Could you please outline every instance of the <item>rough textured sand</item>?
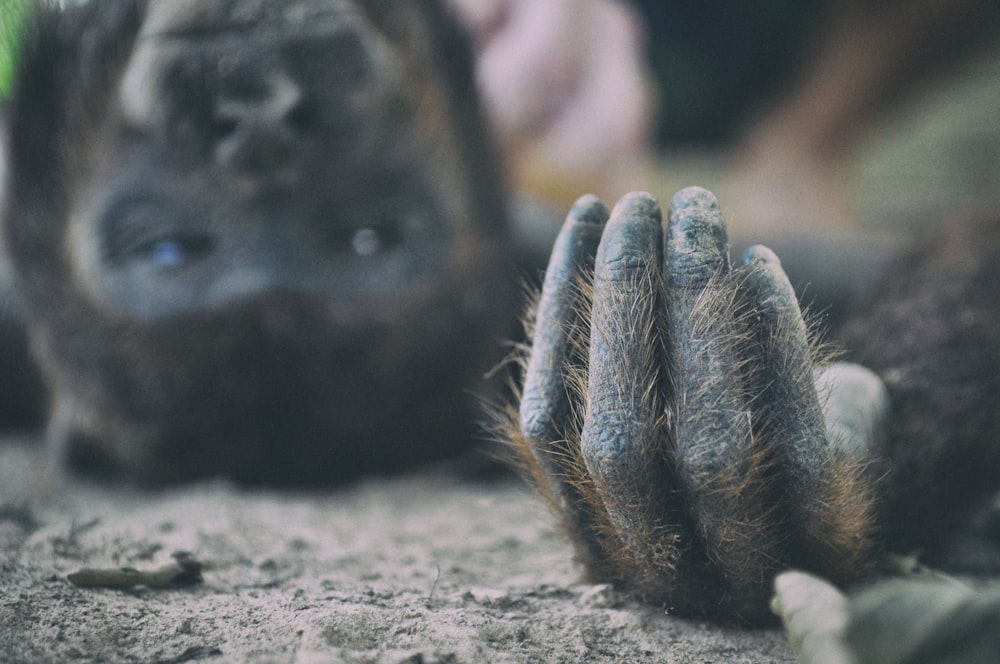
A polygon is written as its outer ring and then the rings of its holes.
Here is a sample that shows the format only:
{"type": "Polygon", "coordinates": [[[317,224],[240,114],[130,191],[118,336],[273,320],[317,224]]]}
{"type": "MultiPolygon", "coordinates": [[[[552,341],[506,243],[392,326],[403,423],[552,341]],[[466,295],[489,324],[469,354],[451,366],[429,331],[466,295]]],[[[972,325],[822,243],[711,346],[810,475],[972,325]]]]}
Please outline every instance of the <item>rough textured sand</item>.
{"type": "Polygon", "coordinates": [[[337,491],[301,494],[242,490],[218,481],[153,494],[70,483],[48,488],[43,474],[44,453],[38,444],[8,440],[0,445],[0,662],[408,662],[794,662],[781,631],[741,631],[670,617],[661,608],[635,604],[605,586],[581,583],[569,548],[535,498],[514,479],[474,480],[440,467],[401,477],[369,480],[337,491]],[[153,568],[178,549],[192,552],[205,565],[202,584],[185,588],[121,590],[78,588],[66,576],[82,568],[153,568]]]}

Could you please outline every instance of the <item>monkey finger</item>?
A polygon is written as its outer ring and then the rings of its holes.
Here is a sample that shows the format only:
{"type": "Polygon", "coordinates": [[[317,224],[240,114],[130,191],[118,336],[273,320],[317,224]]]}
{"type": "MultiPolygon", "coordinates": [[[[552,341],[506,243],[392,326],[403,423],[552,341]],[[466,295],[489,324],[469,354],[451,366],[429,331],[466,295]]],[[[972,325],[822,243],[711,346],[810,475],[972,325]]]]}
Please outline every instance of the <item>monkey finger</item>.
{"type": "Polygon", "coordinates": [[[824,571],[835,580],[849,580],[864,570],[874,548],[878,480],[885,472],[882,440],[888,428],[890,415],[890,399],[885,385],[875,373],[860,365],[851,363],[835,363],[818,373],[816,383],[825,416],[825,427],[830,445],[827,475],[816,490],[817,519],[813,520],[814,527],[806,529],[806,533],[816,544],[816,550],[826,553],[822,560],[824,571]]]}
{"type": "Polygon", "coordinates": [[[721,209],[713,194],[693,186],[677,193],[671,202],[664,252],[664,274],[669,304],[666,331],[673,393],[671,397],[675,432],[678,473],[684,483],[699,535],[730,583],[735,597],[753,597],[767,592],[759,580],[767,576],[779,557],[781,533],[777,531],[767,497],[770,458],[753,435],[751,400],[745,381],[747,369],[756,359],[747,355],[748,341],[737,321],[737,287],[729,265],[727,231],[721,209]]]}
{"type": "Polygon", "coordinates": [[[585,374],[583,351],[589,335],[589,293],[584,292],[594,269],[594,257],[608,214],[607,207],[595,196],[585,196],[579,199],[568,214],[554,246],[537,306],[533,329],[531,350],[525,374],[519,412],[519,421],[525,444],[520,451],[529,470],[562,517],[572,537],[576,539],[586,566],[597,575],[602,575],[605,566],[602,548],[595,538],[595,514],[584,498],[580,488],[588,483],[578,445],[583,394],[577,384],[585,374]]]}
{"type": "Polygon", "coordinates": [[[588,399],[581,443],[583,457],[608,514],[627,552],[622,555],[636,559],[638,566],[656,576],[656,569],[673,569],[676,562],[674,546],[676,535],[670,518],[663,520],[666,496],[671,489],[664,464],[666,438],[661,391],[660,355],[662,351],[657,324],[660,313],[661,215],[658,203],[647,193],[631,193],[618,202],[612,212],[596,255],[589,364],[588,399]]]}
{"type": "Polygon", "coordinates": [[[756,360],[753,370],[755,412],[759,435],[782,446],[781,455],[789,476],[787,480],[797,503],[805,498],[827,458],[825,427],[823,416],[813,379],[813,368],[807,329],[793,288],[782,268],[779,258],[769,249],[758,245],[747,249],[743,257],[743,278],[738,282],[748,310],[753,313],[752,328],[756,360]]]}
{"type": "Polygon", "coordinates": [[[678,288],[688,290],[704,287],[713,276],[729,272],[728,236],[725,221],[718,201],[712,192],[700,187],[688,187],[676,193],[670,202],[668,227],[664,239],[664,257],[667,262],[664,269],[669,289],[673,292],[678,288]]]}
{"type": "Polygon", "coordinates": [[[839,388],[841,381],[831,374],[829,381],[838,385],[831,392],[829,418],[825,421],[817,391],[807,333],[795,293],[776,255],[765,247],[755,246],[745,252],[741,292],[752,315],[753,352],[757,358],[752,367],[755,435],[763,441],[779,464],[782,490],[791,532],[788,537],[789,555],[801,565],[839,579],[851,578],[868,552],[871,521],[871,495],[858,454],[848,448],[862,445],[854,431],[843,431],[858,422],[850,418],[868,416],[839,388]]]}
{"type": "Polygon", "coordinates": [[[881,440],[888,422],[890,405],[888,391],[879,376],[863,366],[854,363],[840,362],[826,367],[816,375],[816,389],[824,397],[823,406],[826,429],[830,444],[864,464],[877,460],[881,455],[881,440]]]}
{"type": "Polygon", "coordinates": [[[571,415],[570,391],[567,387],[567,371],[574,362],[574,356],[588,323],[584,319],[586,294],[580,288],[594,269],[594,258],[608,214],[607,206],[595,196],[587,195],[579,199],[570,211],[556,240],[546,272],[534,324],[531,353],[526,372],[520,406],[521,431],[537,440],[549,442],[566,438],[565,425],[571,415]]]}
{"type": "Polygon", "coordinates": [[[615,206],[598,249],[595,264],[589,363],[589,400],[584,431],[584,452],[591,469],[602,475],[621,463],[639,462],[640,451],[652,432],[652,424],[659,417],[656,397],[657,373],[657,345],[656,320],[658,305],[657,281],[661,247],[660,210],[655,200],[647,194],[635,193],[626,196],[615,206]]]}

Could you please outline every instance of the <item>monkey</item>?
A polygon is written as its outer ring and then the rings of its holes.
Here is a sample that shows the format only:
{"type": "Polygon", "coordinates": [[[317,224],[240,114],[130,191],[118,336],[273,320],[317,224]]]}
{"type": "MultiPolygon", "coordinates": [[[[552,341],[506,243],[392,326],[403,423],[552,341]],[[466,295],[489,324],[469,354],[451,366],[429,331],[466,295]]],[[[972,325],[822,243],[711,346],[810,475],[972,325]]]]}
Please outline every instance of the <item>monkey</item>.
{"type": "MultiPolygon", "coordinates": [[[[515,239],[511,236],[503,175],[478,104],[464,35],[440,4],[426,0],[105,0],[63,9],[42,5],[27,30],[2,128],[5,157],[0,237],[28,338],[51,392],[46,436],[55,456],[77,471],[156,486],[223,474],[240,482],[294,485],[329,482],[451,455],[466,442],[473,417],[466,391],[489,365],[513,313],[515,239]]],[[[518,398],[504,433],[568,528],[589,574],[681,613],[752,623],[766,619],[770,579],[785,566],[803,567],[844,583],[866,573],[882,550],[946,547],[949,537],[997,487],[995,298],[996,222],[950,227],[912,254],[837,334],[847,356],[833,363],[816,351],[778,255],[756,246],[734,268],[719,204],[705,189],[679,192],[666,216],[647,194],[627,195],[612,212],[594,198],[583,198],[568,216],[529,324],[518,398]]]]}
{"type": "Polygon", "coordinates": [[[673,612],[751,624],[768,622],[772,578],[782,569],[800,567],[845,584],[872,573],[881,553],[923,551],[929,560],[946,560],[950,542],[1000,488],[998,375],[1000,351],[995,332],[1000,310],[1000,283],[993,267],[1000,258],[1000,224],[995,213],[947,225],[902,258],[891,274],[834,334],[845,355],[834,359],[814,340],[779,258],[764,246],[749,247],[738,265],[732,265],[722,207],[710,191],[693,186],[675,194],[665,214],[651,195],[637,191],[622,198],[611,211],[595,196],[581,198],[566,217],[526,329],[532,345],[520,357],[523,380],[504,427],[521,464],[563,521],[591,578],[616,584],[673,612]]]}
{"type": "Polygon", "coordinates": [[[467,395],[492,365],[515,315],[504,180],[477,101],[465,34],[441,5],[423,0],[110,0],[63,7],[43,2],[28,21],[5,114],[2,244],[30,343],[52,395],[46,435],[55,457],[86,474],[153,486],[219,475],[242,481],[297,485],[329,482],[455,455],[474,434],[475,400],[467,395]]]}

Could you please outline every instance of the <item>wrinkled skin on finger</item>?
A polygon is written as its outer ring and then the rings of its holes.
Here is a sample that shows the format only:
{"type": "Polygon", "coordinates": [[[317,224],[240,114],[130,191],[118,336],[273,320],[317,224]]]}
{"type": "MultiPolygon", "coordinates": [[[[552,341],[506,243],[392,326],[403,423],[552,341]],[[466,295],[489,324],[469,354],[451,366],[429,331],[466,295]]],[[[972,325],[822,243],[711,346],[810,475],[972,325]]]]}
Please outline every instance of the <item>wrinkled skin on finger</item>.
{"type": "Polygon", "coordinates": [[[645,193],[628,194],[610,211],[594,197],[582,197],[570,212],[555,247],[540,297],[527,327],[533,344],[526,355],[519,411],[510,435],[525,467],[564,520],[591,577],[616,583],[678,612],[754,622],[766,619],[772,577],[781,569],[797,565],[843,582],[861,573],[872,558],[875,513],[875,472],[886,395],[879,379],[859,366],[819,362],[792,288],[775,255],[764,247],[751,247],[736,268],[731,265],[725,223],[717,199],[707,190],[691,187],[675,194],[665,221],[657,201],[645,193]]]}

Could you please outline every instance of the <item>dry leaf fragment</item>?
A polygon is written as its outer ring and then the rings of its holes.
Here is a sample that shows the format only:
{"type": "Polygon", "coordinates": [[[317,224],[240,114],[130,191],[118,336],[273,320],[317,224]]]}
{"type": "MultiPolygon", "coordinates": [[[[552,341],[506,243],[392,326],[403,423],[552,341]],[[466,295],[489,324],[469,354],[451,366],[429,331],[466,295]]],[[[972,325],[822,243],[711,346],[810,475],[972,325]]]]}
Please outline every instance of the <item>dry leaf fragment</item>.
{"type": "Polygon", "coordinates": [[[202,580],[202,563],[188,552],[179,551],[171,554],[171,560],[157,567],[147,570],[140,570],[128,567],[95,569],[85,568],[67,575],[68,580],[75,585],[81,587],[127,588],[142,586],[153,588],[163,588],[199,584],[202,580]]]}

